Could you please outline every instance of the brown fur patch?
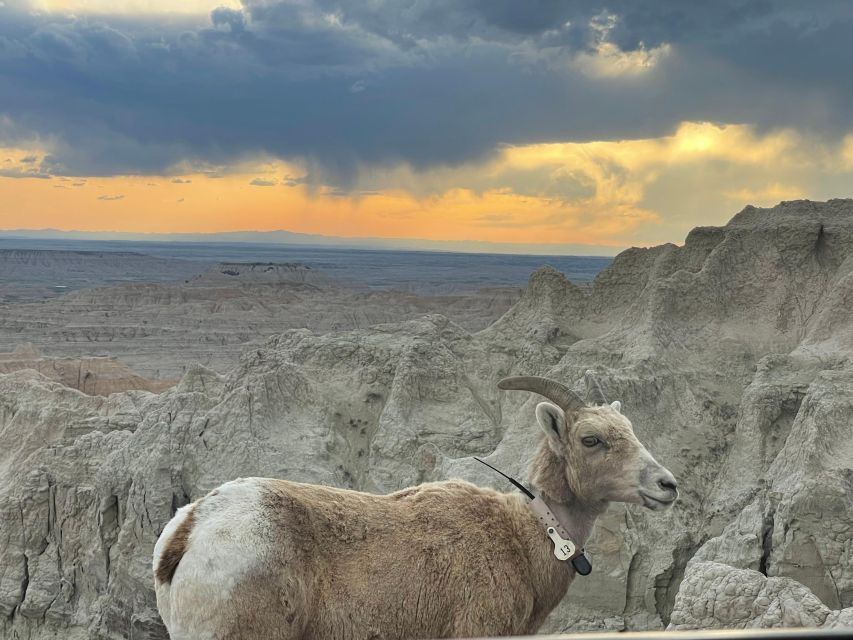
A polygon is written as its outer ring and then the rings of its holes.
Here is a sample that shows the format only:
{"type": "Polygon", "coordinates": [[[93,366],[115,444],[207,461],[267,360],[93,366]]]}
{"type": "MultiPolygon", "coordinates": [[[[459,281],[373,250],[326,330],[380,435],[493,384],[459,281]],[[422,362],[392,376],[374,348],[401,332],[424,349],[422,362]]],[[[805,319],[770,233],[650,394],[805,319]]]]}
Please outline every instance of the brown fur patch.
{"type": "Polygon", "coordinates": [[[168,541],[159,562],[155,575],[158,581],[163,584],[171,582],[180,562],[184,555],[187,549],[188,541],[194,525],[194,509],[190,509],[187,514],[186,517],[176,529],[168,541]]]}

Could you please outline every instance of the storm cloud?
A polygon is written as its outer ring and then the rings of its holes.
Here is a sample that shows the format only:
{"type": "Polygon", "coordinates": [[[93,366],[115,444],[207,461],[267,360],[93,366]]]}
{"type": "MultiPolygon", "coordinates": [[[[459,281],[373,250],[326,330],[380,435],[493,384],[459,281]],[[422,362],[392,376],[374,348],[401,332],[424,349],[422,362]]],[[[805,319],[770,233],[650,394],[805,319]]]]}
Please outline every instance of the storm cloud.
{"type": "Polygon", "coordinates": [[[745,123],[760,131],[791,127],[831,141],[853,129],[853,3],[750,0],[705,3],[612,1],[606,5],[588,0],[420,0],[371,2],[244,0],[241,9],[217,8],[206,18],[168,18],[154,14],[115,16],[37,12],[18,0],[0,7],[0,143],[23,148],[37,140],[51,143],[38,172],[64,175],[167,174],[179,166],[215,168],[257,157],[284,159],[305,166],[311,179],[348,188],[362,167],[374,169],[405,164],[417,171],[472,162],[491,156],[501,145],[647,138],[673,133],[682,121],[745,123]]]}

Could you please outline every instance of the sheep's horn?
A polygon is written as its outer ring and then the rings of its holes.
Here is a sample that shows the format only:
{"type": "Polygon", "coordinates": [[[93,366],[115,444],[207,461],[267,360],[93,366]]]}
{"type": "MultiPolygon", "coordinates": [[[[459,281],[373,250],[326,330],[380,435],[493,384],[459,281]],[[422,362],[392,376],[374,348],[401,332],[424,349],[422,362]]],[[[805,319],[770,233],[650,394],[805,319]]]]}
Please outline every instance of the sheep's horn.
{"type": "Polygon", "coordinates": [[[585,372],[585,381],[587,388],[587,396],[592,398],[592,403],[595,405],[599,405],[608,404],[606,397],[592,369],[585,372]]]}
{"type": "Polygon", "coordinates": [[[547,378],[535,376],[506,377],[498,382],[498,388],[505,390],[522,390],[537,393],[558,405],[566,413],[577,411],[587,406],[585,402],[577,394],[564,384],[547,378]]]}

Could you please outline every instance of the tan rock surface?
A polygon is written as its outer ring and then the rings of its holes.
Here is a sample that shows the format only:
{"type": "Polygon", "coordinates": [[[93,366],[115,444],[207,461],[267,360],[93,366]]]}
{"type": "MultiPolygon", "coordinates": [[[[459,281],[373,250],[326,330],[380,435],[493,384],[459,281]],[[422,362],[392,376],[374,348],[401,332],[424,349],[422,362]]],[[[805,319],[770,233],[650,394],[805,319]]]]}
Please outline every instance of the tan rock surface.
{"type": "Polygon", "coordinates": [[[0,374],[26,369],[32,369],[51,379],[90,395],[107,395],[118,392],[137,389],[157,393],[175,385],[178,380],[163,380],[149,379],[139,376],[129,368],[113,358],[104,357],[94,358],[47,358],[31,344],[17,346],[15,350],[9,353],[0,352],[0,374]]]}

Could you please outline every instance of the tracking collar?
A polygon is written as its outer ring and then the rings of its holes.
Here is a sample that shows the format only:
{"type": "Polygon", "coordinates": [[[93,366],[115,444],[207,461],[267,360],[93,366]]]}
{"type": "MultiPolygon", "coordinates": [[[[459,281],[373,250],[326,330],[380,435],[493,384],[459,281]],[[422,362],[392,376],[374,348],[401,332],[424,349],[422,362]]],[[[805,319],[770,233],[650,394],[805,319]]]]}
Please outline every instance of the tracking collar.
{"type": "Polygon", "coordinates": [[[518,481],[481,459],[475,456],[474,459],[488,467],[505,478],[524,494],[530,500],[527,504],[545,528],[548,536],[554,543],[554,554],[557,559],[563,561],[569,560],[577,573],[584,576],[592,572],[592,565],[584,553],[584,548],[578,549],[576,544],[571,540],[567,531],[541,497],[537,496],[518,481]]]}

